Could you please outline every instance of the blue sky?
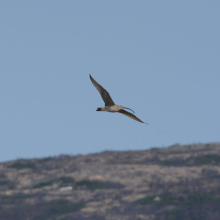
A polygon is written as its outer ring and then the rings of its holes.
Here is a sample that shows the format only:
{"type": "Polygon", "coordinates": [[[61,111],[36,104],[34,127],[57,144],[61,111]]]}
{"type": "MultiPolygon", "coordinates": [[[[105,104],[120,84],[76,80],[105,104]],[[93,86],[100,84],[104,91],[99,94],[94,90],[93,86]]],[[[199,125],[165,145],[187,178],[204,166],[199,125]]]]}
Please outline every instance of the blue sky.
{"type": "Polygon", "coordinates": [[[129,150],[148,149],[152,147],[165,147],[177,143],[182,144],[216,142],[220,141],[220,1],[130,1],[126,0],[100,1],[62,1],[50,0],[46,1],[0,1],[0,25],[1,29],[0,42],[0,139],[1,154],[0,162],[20,158],[31,158],[51,156],[62,154],[85,154],[98,152],[106,150],[129,150]],[[109,92],[115,103],[133,109],[138,117],[150,125],[142,124],[118,113],[96,112],[96,108],[104,106],[101,97],[89,79],[89,74],[109,92]]]}

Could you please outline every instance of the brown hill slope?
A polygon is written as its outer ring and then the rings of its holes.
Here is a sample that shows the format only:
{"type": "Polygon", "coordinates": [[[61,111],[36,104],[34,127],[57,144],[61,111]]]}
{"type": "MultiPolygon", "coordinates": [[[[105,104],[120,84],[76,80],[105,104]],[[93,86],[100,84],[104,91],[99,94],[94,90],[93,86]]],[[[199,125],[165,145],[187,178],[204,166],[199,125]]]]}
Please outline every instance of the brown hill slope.
{"type": "Polygon", "coordinates": [[[220,220],[220,143],[209,143],[211,144],[177,145],[161,149],[156,148],[143,151],[105,152],[83,156],[64,156],[25,160],[21,159],[0,164],[0,220],[56,219],[63,220],[117,220],[149,220],[220,220]]]}

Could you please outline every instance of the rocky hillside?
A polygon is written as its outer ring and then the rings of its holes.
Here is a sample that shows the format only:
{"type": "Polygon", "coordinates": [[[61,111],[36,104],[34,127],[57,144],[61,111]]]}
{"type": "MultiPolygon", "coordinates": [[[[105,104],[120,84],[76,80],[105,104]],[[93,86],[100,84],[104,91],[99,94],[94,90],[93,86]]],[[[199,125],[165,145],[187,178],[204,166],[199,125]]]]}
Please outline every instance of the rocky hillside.
{"type": "Polygon", "coordinates": [[[220,220],[220,143],[209,143],[211,144],[176,145],[161,149],[155,148],[143,151],[105,152],[83,156],[70,156],[66,155],[37,159],[21,159],[0,164],[0,220],[42,220],[46,219],[67,220],[161,220],[220,220]]]}

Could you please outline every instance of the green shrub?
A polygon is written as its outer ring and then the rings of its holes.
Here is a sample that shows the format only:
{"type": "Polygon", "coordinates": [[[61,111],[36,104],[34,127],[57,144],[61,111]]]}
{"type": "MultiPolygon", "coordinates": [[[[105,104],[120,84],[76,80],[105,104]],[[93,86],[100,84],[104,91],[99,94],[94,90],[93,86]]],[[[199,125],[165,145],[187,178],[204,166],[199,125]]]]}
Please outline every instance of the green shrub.
{"type": "Polygon", "coordinates": [[[155,200],[155,199],[157,196],[155,195],[153,196],[148,196],[138,200],[137,202],[140,204],[144,205],[145,204],[163,205],[168,205],[173,204],[173,205],[181,203],[185,200],[184,199],[183,197],[174,197],[170,195],[161,195],[159,196],[159,200],[155,200]]]}
{"type": "Polygon", "coordinates": [[[71,177],[61,177],[57,180],[60,181],[64,184],[70,183],[74,183],[76,181],[71,177]]]}
{"type": "Polygon", "coordinates": [[[79,186],[84,186],[89,189],[91,190],[102,189],[106,189],[115,188],[122,187],[122,185],[118,183],[105,182],[97,181],[84,180],[76,182],[76,185],[79,186]]]}
{"type": "Polygon", "coordinates": [[[57,200],[49,202],[44,202],[37,205],[37,207],[40,211],[41,213],[36,217],[33,219],[39,220],[50,219],[54,219],[58,216],[67,214],[79,211],[81,209],[86,205],[82,203],[73,203],[67,200],[63,199],[58,199],[60,200],[57,200]]]}
{"type": "Polygon", "coordinates": [[[47,157],[39,159],[40,162],[46,162],[52,159],[52,157],[47,157]]]}
{"type": "Polygon", "coordinates": [[[163,160],[159,161],[160,166],[161,165],[168,166],[183,166],[187,164],[187,162],[181,159],[176,159],[176,158],[172,160],[163,160]]]}
{"type": "Polygon", "coordinates": [[[159,196],[160,200],[156,201],[155,198],[157,197],[156,195],[144,197],[144,198],[137,200],[138,203],[143,205],[145,204],[164,205],[172,205],[191,206],[189,207],[196,206],[201,204],[214,203],[212,202],[219,203],[220,205],[220,197],[216,197],[212,195],[208,194],[191,194],[185,197],[183,196],[176,197],[171,195],[161,195],[159,196]]]}
{"type": "Polygon", "coordinates": [[[149,196],[145,197],[141,199],[137,200],[138,203],[143,205],[146,204],[154,204],[154,198],[157,196],[149,196]]]}
{"type": "Polygon", "coordinates": [[[75,182],[73,178],[71,177],[61,177],[59,178],[47,181],[44,181],[33,185],[34,190],[35,188],[39,188],[52,185],[56,183],[61,184],[73,183],[75,182]]]}
{"type": "Polygon", "coordinates": [[[188,207],[187,208],[179,207],[181,208],[174,209],[170,211],[166,211],[165,215],[163,219],[164,220],[186,220],[184,219],[191,220],[202,220],[206,219],[206,215],[204,211],[188,207]]]}
{"type": "Polygon", "coordinates": [[[17,161],[19,162],[15,162],[7,167],[11,168],[20,169],[24,169],[28,168],[33,169],[35,168],[35,164],[30,162],[23,162],[17,161]]]}
{"type": "Polygon", "coordinates": [[[54,180],[50,180],[52,181],[42,182],[38,183],[33,185],[34,190],[36,188],[42,188],[43,187],[52,185],[55,181],[54,180]]]}
{"type": "Polygon", "coordinates": [[[25,199],[29,196],[28,195],[20,194],[16,194],[12,195],[5,195],[1,197],[1,199],[6,200],[18,200],[25,199]]]}
{"type": "Polygon", "coordinates": [[[2,180],[1,182],[0,180],[0,186],[4,185],[8,185],[10,182],[6,180],[2,180]]]}
{"type": "Polygon", "coordinates": [[[215,155],[209,154],[211,155],[205,155],[196,157],[194,163],[194,165],[200,166],[201,165],[211,164],[216,165],[220,164],[220,155],[215,155]]]}
{"type": "Polygon", "coordinates": [[[58,200],[53,203],[52,202],[53,206],[50,210],[52,213],[57,214],[63,214],[75,212],[79,210],[85,206],[81,203],[76,203],[74,204],[68,201],[68,200],[61,199],[59,200],[58,200]]]}

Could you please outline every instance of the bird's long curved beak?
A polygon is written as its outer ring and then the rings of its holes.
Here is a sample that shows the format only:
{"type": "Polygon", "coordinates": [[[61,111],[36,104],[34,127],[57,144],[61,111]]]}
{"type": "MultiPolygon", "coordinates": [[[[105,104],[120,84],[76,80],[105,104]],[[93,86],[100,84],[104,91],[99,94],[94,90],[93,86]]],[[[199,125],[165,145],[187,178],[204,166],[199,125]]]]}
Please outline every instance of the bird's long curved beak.
{"type": "Polygon", "coordinates": [[[125,109],[129,109],[130,110],[135,114],[135,112],[131,109],[126,107],[122,107],[125,109]]]}

